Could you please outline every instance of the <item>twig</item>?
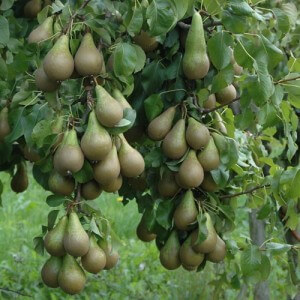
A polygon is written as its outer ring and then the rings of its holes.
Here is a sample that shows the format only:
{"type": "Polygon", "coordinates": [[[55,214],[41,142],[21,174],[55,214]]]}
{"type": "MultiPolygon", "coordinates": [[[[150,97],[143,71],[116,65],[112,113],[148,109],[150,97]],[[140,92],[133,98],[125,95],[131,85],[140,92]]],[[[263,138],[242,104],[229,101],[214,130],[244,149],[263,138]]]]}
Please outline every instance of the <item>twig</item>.
{"type": "Polygon", "coordinates": [[[284,79],[274,82],[274,84],[278,84],[286,82],[295,80],[300,79],[300,76],[295,77],[286,79],[284,79]]]}
{"type": "MultiPolygon", "coordinates": [[[[206,30],[208,28],[217,26],[222,25],[222,22],[220,21],[211,21],[208,23],[203,25],[203,26],[206,30]]],[[[187,24],[183,22],[178,22],[178,26],[182,29],[187,30],[189,29],[191,25],[189,24],[187,24]]]]}
{"type": "Polygon", "coordinates": [[[231,104],[241,99],[239,98],[241,97],[238,97],[229,102],[228,103],[222,104],[214,108],[210,109],[204,109],[200,108],[200,112],[203,114],[207,114],[215,111],[231,104]]]}
{"type": "Polygon", "coordinates": [[[26,297],[33,298],[33,296],[26,294],[20,291],[17,291],[6,288],[0,287],[0,290],[7,292],[18,294],[18,295],[26,297]]]}
{"type": "Polygon", "coordinates": [[[234,194],[220,196],[219,198],[224,199],[236,197],[242,195],[248,194],[252,194],[254,191],[268,187],[270,187],[270,185],[268,184],[266,185],[264,185],[258,186],[246,191],[234,194]]]}

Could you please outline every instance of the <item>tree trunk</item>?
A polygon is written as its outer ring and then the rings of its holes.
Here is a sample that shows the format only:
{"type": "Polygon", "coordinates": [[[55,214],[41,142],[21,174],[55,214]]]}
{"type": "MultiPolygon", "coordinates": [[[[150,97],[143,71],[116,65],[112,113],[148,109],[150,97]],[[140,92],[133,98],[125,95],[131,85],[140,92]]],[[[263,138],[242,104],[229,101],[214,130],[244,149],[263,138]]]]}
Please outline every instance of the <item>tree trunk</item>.
{"type": "MultiPolygon", "coordinates": [[[[249,220],[250,234],[253,244],[260,246],[264,243],[265,239],[265,226],[264,221],[260,220],[258,220],[256,216],[257,212],[257,209],[253,209],[249,215],[249,220]]],[[[270,298],[269,291],[269,285],[267,281],[263,281],[256,284],[254,288],[253,295],[254,293],[254,300],[267,300],[270,298]]]]}

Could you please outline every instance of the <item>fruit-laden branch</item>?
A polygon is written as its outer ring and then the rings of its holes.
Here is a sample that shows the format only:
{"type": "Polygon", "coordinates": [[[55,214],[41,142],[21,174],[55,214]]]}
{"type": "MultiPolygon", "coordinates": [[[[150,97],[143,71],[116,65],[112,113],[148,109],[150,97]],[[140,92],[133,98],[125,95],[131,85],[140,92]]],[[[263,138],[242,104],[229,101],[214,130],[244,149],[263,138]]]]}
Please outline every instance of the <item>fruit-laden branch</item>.
{"type": "MultiPolygon", "coordinates": [[[[222,22],[220,21],[210,21],[210,22],[206,24],[205,23],[203,27],[206,29],[212,27],[222,25],[222,22]]],[[[190,26],[190,24],[187,24],[183,22],[178,22],[178,26],[182,29],[187,30],[189,30],[190,26]]]]}
{"type": "Polygon", "coordinates": [[[300,79],[300,76],[295,77],[286,79],[284,79],[280,80],[275,82],[275,84],[278,84],[290,81],[294,81],[295,80],[300,79]]]}
{"type": "Polygon", "coordinates": [[[224,195],[219,197],[220,199],[224,199],[231,198],[247,194],[251,194],[255,191],[261,189],[271,187],[269,186],[271,185],[268,184],[264,185],[258,186],[246,191],[237,193],[236,194],[224,195]]]}
{"type": "Polygon", "coordinates": [[[229,102],[218,106],[211,109],[206,109],[200,108],[200,112],[203,114],[207,114],[215,111],[231,104],[239,100],[240,100],[240,96],[236,98],[229,102]]]}
{"type": "Polygon", "coordinates": [[[22,291],[11,290],[11,289],[0,287],[0,290],[11,293],[19,294],[18,295],[26,297],[33,298],[33,296],[27,294],[22,292],[22,291]]]}

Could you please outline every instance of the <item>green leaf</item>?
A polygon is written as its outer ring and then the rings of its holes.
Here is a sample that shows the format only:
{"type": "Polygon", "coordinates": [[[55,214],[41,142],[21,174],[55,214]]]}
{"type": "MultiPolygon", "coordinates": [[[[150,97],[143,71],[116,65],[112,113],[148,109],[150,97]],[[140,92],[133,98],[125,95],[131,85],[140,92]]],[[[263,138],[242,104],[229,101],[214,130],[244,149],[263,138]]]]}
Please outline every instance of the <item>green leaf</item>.
{"type": "Polygon", "coordinates": [[[6,18],[5,17],[0,15],[0,44],[7,45],[8,42],[10,37],[9,26],[9,24],[6,18]]]}
{"type": "Polygon", "coordinates": [[[41,120],[41,121],[37,123],[33,129],[31,136],[33,142],[40,148],[44,145],[44,141],[46,137],[53,134],[52,129],[52,124],[51,120],[41,120]]]}
{"type": "Polygon", "coordinates": [[[34,249],[38,254],[43,255],[44,255],[44,242],[42,237],[35,237],[33,240],[34,245],[34,249]]]}
{"type": "Polygon", "coordinates": [[[0,59],[0,78],[5,80],[7,76],[8,70],[7,71],[7,66],[3,58],[1,56],[0,59]]]}
{"type": "Polygon", "coordinates": [[[280,255],[289,251],[292,247],[292,245],[286,244],[277,243],[273,242],[268,242],[270,243],[266,243],[265,246],[268,252],[275,255],[280,255]]]}
{"type": "Polygon", "coordinates": [[[227,30],[231,31],[233,33],[239,34],[247,31],[247,24],[249,23],[245,17],[246,16],[238,16],[234,14],[232,14],[230,10],[226,9],[224,10],[223,11],[222,18],[222,22],[227,30]]]}
{"type": "Polygon", "coordinates": [[[300,169],[297,169],[293,178],[290,182],[289,185],[290,187],[288,192],[287,195],[290,198],[299,198],[300,196],[300,188],[294,188],[296,187],[300,187],[300,169]]]}
{"type": "Polygon", "coordinates": [[[208,232],[206,224],[207,219],[205,215],[203,213],[199,213],[197,217],[198,227],[198,235],[196,243],[199,244],[201,243],[207,238],[208,232]]]}
{"type": "Polygon", "coordinates": [[[127,18],[129,19],[127,23],[125,22],[124,22],[126,26],[127,30],[127,31],[129,34],[129,35],[133,36],[139,33],[142,27],[143,23],[143,11],[142,7],[135,7],[133,11],[133,12],[128,13],[128,14],[125,19],[126,22],[127,18]]]}
{"type": "Polygon", "coordinates": [[[146,55],[142,48],[140,46],[136,45],[131,45],[135,48],[137,60],[136,59],[135,69],[135,73],[140,71],[144,68],[146,60],[146,55]]]}
{"type": "Polygon", "coordinates": [[[55,210],[51,211],[48,215],[48,230],[51,230],[54,226],[56,220],[59,212],[59,210],[55,210]]]}
{"type": "Polygon", "coordinates": [[[274,15],[275,14],[277,21],[277,26],[278,30],[279,30],[284,34],[288,32],[290,28],[290,22],[289,18],[283,10],[276,8],[274,8],[273,11],[274,15]]]}
{"type": "Polygon", "coordinates": [[[249,245],[248,248],[243,251],[241,257],[241,268],[243,275],[247,277],[250,276],[254,276],[260,267],[261,261],[261,253],[259,250],[258,246],[254,245],[249,245]]]}
{"type": "Polygon", "coordinates": [[[84,164],[81,170],[74,174],[73,175],[73,176],[78,183],[84,183],[89,181],[93,179],[93,169],[90,163],[86,160],[85,160],[84,164]]]}
{"type": "Polygon", "coordinates": [[[188,3],[189,5],[188,1],[176,0],[171,0],[173,3],[176,9],[177,13],[177,19],[180,20],[184,17],[186,13],[188,8],[188,3]]]}
{"type": "Polygon", "coordinates": [[[114,73],[118,76],[127,76],[131,75],[134,71],[136,67],[137,59],[137,53],[134,46],[130,44],[126,43],[119,43],[116,48],[114,52],[114,73]]]}
{"type": "Polygon", "coordinates": [[[173,214],[174,206],[174,202],[171,198],[171,200],[165,200],[160,202],[157,208],[156,213],[156,220],[158,224],[159,224],[164,228],[168,230],[171,227],[172,223],[173,214]]]}
{"type": "Polygon", "coordinates": [[[2,0],[1,7],[0,5],[0,10],[4,10],[2,11],[10,9],[13,5],[15,0],[2,0]]]}
{"type": "Polygon", "coordinates": [[[46,199],[46,204],[47,202],[48,206],[53,207],[57,207],[64,203],[66,201],[66,197],[65,196],[53,195],[49,195],[46,199]]]}
{"type": "Polygon", "coordinates": [[[153,61],[144,68],[142,72],[141,83],[143,87],[143,88],[147,95],[152,94],[159,90],[162,85],[163,85],[164,81],[165,71],[160,61],[153,61]]]}
{"type": "Polygon", "coordinates": [[[164,105],[161,96],[158,94],[154,94],[150,96],[144,101],[144,106],[146,115],[149,122],[151,121],[160,114],[163,110],[164,105]]]}
{"type": "Polygon", "coordinates": [[[234,71],[231,64],[229,66],[219,72],[213,79],[211,93],[215,93],[226,87],[232,83],[234,78],[234,71]]]}
{"type": "Polygon", "coordinates": [[[203,0],[203,3],[205,7],[205,9],[209,14],[214,15],[221,13],[225,4],[226,4],[226,0],[203,0]]]}
{"type": "Polygon", "coordinates": [[[136,118],[136,111],[130,108],[126,108],[124,111],[123,119],[117,124],[116,123],[115,127],[109,128],[107,128],[107,131],[110,133],[115,135],[123,133],[127,131],[134,125],[136,118]]]}

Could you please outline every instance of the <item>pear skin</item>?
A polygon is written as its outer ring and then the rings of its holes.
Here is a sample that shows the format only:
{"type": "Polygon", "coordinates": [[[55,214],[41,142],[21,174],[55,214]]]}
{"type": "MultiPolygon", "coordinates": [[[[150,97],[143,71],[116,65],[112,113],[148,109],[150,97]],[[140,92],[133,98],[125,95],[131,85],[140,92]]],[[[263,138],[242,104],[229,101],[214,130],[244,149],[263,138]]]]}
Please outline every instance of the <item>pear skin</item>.
{"type": "Polygon", "coordinates": [[[27,189],[28,185],[28,178],[26,164],[23,162],[22,162],[17,165],[17,170],[16,172],[12,178],[11,183],[11,189],[16,193],[21,193],[25,191],[27,189]]]}
{"type": "Polygon", "coordinates": [[[205,171],[210,171],[218,168],[220,164],[220,158],[218,150],[212,137],[211,136],[209,142],[207,145],[204,149],[204,150],[199,153],[198,155],[198,159],[200,163],[205,171]]]}
{"type": "Polygon", "coordinates": [[[222,133],[226,135],[228,134],[227,129],[223,120],[219,113],[215,111],[214,113],[215,123],[214,127],[222,133]]]}
{"type": "Polygon", "coordinates": [[[56,81],[51,80],[46,74],[44,71],[43,67],[42,66],[36,70],[34,74],[36,87],[40,90],[44,92],[51,92],[56,91],[59,87],[60,84],[56,81]]]}
{"type": "Polygon", "coordinates": [[[49,190],[58,195],[69,196],[72,194],[75,188],[75,181],[73,177],[67,176],[63,176],[57,172],[58,171],[53,170],[50,175],[48,180],[48,184],[49,190]]]}
{"type": "Polygon", "coordinates": [[[52,37],[53,33],[53,16],[46,18],[43,23],[42,23],[29,34],[28,39],[28,43],[38,43],[48,39],[52,37]]]}
{"type": "Polygon", "coordinates": [[[205,172],[204,175],[204,179],[200,187],[204,190],[208,192],[216,192],[218,189],[218,187],[213,178],[210,172],[205,172]]]}
{"type": "Polygon", "coordinates": [[[103,190],[108,193],[114,193],[118,191],[122,186],[123,182],[123,177],[122,179],[121,173],[118,177],[110,181],[108,184],[102,185],[103,190]]]}
{"type": "Polygon", "coordinates": [[[145,222],[145,220],[144,216],[143,216],[140,221],[138,225],[136,230],[136,234],[139,239],[144,242],[149,242],[153,241],[156,237],[156,234],[149,231],[145,222]]]}
{"type": "Polygon", "coordinates": [[[148,32],[142,30],[140,33],[133,38],[134,42],[138,45],[147,53],[147,52],[151,52],[157,49],[158,45],[158,42],[157,42],[155,37],[151,37],[148,32]]]}
{"type": "Polygon", "coordinates": [[[188,126],[186,132],[186,140],[190,147],[191,147],[195,150],[199,150],[203,147],[205,147],[208,143],[210,138],[210,134],[208,128],[204,125],[197,121],[193,118],[190,117],[188,120],[188,126]]]}
{"type": "Polygon", "coordinates": [[[30,18],[32,19],[36,18],[38,13],[41,11],[42,7],[42,1],[40,0],[31,0],[27,2],[24,7],[24,15],[26,18],[30,18]]]}
{"type": "Polygon", "coordinates": [[[43,267],[41,271],[41,276],[44,283],[45,284],[49,287],[53,288],[57,288],[59,286],[58,281],[58,275],[60,270],[62,266],[62,258],[60,257],[51,256],[46,262],[43,267]]]}
{"type": "Polygon", "coordinates": [[[211,261],[212,262],[217,263],[223,261],[226,255],[226,245],[224,241],[218,236],[217,235],[217,240],[215,248],[209,253],[206,256],[207,260],[211,261]]]}
{"type": "Polygon", "coordinates": [[[192,239],[190,235],[186,240],[181,246],[180,249],[180,254],[179,252],[181,262],[183,265],[191,267],[196,267],[200,265],[204,259],[204,254],[195,252],[192,247],[192,239]]]}
{"type": "Polygon", "coordinates": [[[0,115],[0,143],[4,141],[5,137],[10,134],[11,130],[8,120],[8,109],[9,108],[5,107],[1,110],[0,115]]]}
{"type": "Polygon", "coordinates": [[[158,185],[158,189],[159,193],[161,196],[166,198],[175,196],[178,192],[180,189],[179,185],[177,184],[175,179],[175,175],[172,171],[166,170],[163,174],[161,179],[159,180],[158,185]]]}
{"type": "Polygon", "coordinates": [[[95,180],[92,180],[81,185],[81,195],[84,199],[89,200],[93,200],[99,197],[102,192],[102,190],[100,186],[95,180]]]}
{"type": "Polygon", "coordinates": [[[132,109],[132,107],[128,102],[123,95],[120,90],[116,89],[114,89],[112,93],[112,96],[118,101],[121,106],[122,106],[123,110],[128,109],[126,108],[132,109]]]}
{"type": "Polygon", "coordinates": [[[203,103],[203,107],[206,109],[214,109],[216,106],[216,99],[215,94],[210,94],[212,95],[209,95],[208,99],[203,103]]]}
{"type": "Polygon", "coordinates": [[[117,251],[113,247],[110,241],[100,240],[98,242],[99,247],[104,251],[106,256],[106,260],[105,269],[108,270],[109,270],[115,267],[117,264],[119,260],[119,255],[117,251]]]}
{"type": "Polygon", "coordinates": [[[235,88],[232,84],[228,86],[220,90],[220,91],[216,93],[216,97],[217,101],[221,104],[227,104],[231,102],[232,100],[236,99],[237,95],[237,93],[235,88]]]}

